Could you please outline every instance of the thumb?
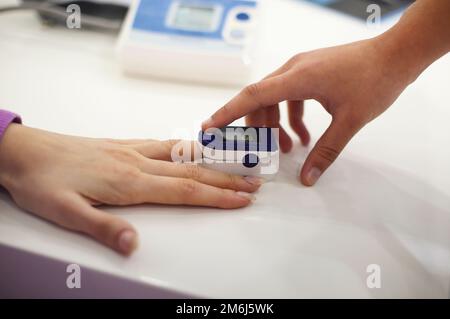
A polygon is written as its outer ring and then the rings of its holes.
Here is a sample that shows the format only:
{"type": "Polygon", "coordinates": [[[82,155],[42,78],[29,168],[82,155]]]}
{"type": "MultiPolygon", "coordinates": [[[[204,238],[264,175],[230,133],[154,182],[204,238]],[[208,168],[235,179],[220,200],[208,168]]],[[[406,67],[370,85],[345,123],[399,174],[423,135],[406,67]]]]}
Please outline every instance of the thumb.
{"type": "Polygon", "coordinates": [[[334,162],[351,139],[363,126],[353,122],[345,117],[341,117],[339,118],[334,118],[328,128],[316,144],[308,156],[303,165],[300,175],[300,179],[303,184],[307,186],[313,186],[329,166],[334,162]]]}
{"type": "Polygon", "coordinates": [[[112,248],[122,254],[129,255],[136,249],[138,238],[136,231],[133,226],[126,221],[116,216],[109,214],[91,206],[85,199],[78,195],[69,194],[65,196],[60,196],[60,200],[56,200],[53,206],[57,214],[53,214],[49,219],[63,227],[84,233],[92,237],[101,243],[112,248]]]}

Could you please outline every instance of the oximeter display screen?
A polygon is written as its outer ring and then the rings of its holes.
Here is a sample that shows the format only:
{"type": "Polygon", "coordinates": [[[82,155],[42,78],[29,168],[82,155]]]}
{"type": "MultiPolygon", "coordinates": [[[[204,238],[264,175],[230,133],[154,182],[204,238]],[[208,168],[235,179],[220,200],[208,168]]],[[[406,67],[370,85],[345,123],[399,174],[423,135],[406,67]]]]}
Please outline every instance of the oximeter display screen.
{"type": "Polygon", "coordinates": [[[204,132],[200,130],[199,137],[199,141],[202,145],[211,149],[233,151],[250,151],[273,152],[278,149],[275,128],[263,127],[230,126],[229,126],[221,128],[210,128],[204,132]]]}
{"type": "Polygon", "coordinates": [[[192,30],[193,29],[201,31],[209,31],[214,27],[215,9],[214,7],[204,6],[197,6],[184,4],[180,4],[177,8],[174,17],[172,21],[172,26],[177,28],[184,29],[192,30]]]}
{"type": "Polygon", "coordinates": [[[228,141],[235,141],[242,142],[246,141],[251,142],[257,142],[257,136],[248,132],[244,132],[243,130],[225,130],[224,135],[225,133],[225,139],[228,141]]]}
{"type": "Polygon", "coordinates": [[[204,146],[212,149],[232,151],[243,150],[247,151],[250,150],[268,152],[266,151],[273,152],[277,150],[277,142],[274,130],[277,128],[257,127],[246,127],[228,126],[223,128],[210,128],[204,132],[200,130],[199,137],[199,142],[204,146]]]}

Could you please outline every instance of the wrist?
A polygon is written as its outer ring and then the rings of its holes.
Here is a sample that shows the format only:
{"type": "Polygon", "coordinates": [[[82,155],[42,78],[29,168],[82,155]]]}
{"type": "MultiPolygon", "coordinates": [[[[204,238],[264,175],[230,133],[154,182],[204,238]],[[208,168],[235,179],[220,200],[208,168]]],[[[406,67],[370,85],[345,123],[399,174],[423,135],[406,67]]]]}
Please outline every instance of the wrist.
{"type": "Polygon", "coordinates": [[[409,83],[413,82],[425,69],[435,61],[450,51],[450,23],[448,17],[448,9],[450,9],[450,1],[421,0],[415,3],[408,9],[398,23],[393,27],[384,33],[374,39],[378,44],[380,51],[388,66],[403,74],[409,83]]]}
{"type": "Polygon", "coordinates": [[[377,53],[380,57],[386,70],[388,70],[390,74],[397,74],[396,78],[400,79],[408,85],[415,81],[418,77],[426,68],[431,63],[419,46],[413,42],[407,34],[405,37],[401,31],[391,29],[385,33],[375,38],[377,48],[377,53]]]}
{"type": "Polygon", "coordinates": [[[19,134],[23,127],[21,124],[12,123],[4,130],[3,135],[0,140],[0,185],[8,189],[10,184],[14,179],[15,174],[14,172],[15,162],[14,158],[15,154],[14,149],[20,146],[19,140],[17,136],[19,134]]]}

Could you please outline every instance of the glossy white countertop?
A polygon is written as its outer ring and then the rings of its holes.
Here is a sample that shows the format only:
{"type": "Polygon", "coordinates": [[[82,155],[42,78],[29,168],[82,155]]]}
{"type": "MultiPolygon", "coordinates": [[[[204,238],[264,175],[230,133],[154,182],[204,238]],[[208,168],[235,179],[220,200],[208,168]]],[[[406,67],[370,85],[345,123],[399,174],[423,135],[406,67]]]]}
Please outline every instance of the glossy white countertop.
{"type": "MultiPolygon", "coordinates": [[[[281,170],[276,180],[265,185],[257,194],[257,201],[247,208],[230,211],[204,208],[168,207],[153,205],[106,209],[130,221],[140,233],[140,247],[132,257],[125,258],[84,236],[66,231],[18,209],[5,192],[0,192],[0,244],[92,268],[120,277],[134,279],[157,288],[162,287],[184,294],[205,297],[267,298],[314,297],[433,297],[448,298],[450,283],[450,121],[450,55],[433,64],[384,115],[366,127],[350,144],[336,163],[313,188],[302,187],[294,177],[308,150],[297,145],[293,152],[281,158],[281,170]],[[380,264],[382,288],[368,290],[366,267],[370,264],[380,264]]],[[[236,93],[237,89],[173,83],[154,80],[129,78],[121,74],[114,57],[115,38],[110,35],[48,28],[41,25],[32,13],[22,12],[0,15],[0,106],[22,114],[25,124],[63,133],[96,137],[135,138],[194,138],[201,121],[236,93]]],[[[370,30],[360,21],[295,0],[265,0],[262,10],[263,24],[258,46],[255,79],[271,71],[296,52],[357,40],[380,32],[396,19],[376,30],[370,30]]],[[[315,142],[329,122],[329,115],[315,102],[306,102],[306,121],[315,142]]]]}

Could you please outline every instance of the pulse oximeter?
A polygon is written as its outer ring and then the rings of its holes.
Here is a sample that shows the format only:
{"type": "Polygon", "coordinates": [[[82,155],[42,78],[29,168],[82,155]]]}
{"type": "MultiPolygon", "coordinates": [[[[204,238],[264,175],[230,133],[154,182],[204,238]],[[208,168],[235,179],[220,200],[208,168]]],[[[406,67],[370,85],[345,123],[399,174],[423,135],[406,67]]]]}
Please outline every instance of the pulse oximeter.
{"type": "Polygon", "coordinates": [[[219,129],[215,127],[199,133],[198,140],[201,149],[202,155],[201,165],[207,168],[221,171],[232,174],[247,176],[258,176],[270,179],[275,176],[278,171],[279,165],[279,159],[278,136],[276,128],[256,127],[245,127],[230,126],[219,129]]]}

